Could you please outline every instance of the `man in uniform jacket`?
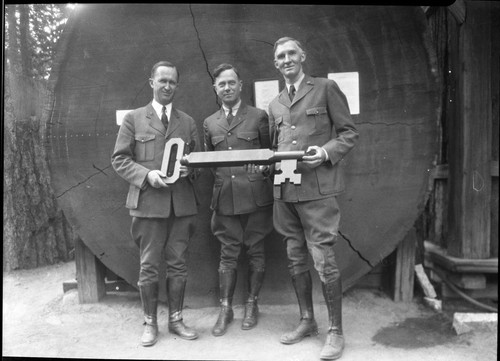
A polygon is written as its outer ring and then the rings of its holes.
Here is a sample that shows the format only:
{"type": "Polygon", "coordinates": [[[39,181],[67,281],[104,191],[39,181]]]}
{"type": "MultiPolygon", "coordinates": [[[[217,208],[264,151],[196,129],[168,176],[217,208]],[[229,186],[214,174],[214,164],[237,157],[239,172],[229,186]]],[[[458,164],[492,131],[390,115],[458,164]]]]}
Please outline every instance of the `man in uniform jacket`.
{"type": "MultiPolygon", "coordinates": [[[[272,205],[273,201],[271,180],[262,171],[264,167],[250,165],[250,167],[214,167],[214,184],[211,205],[213,212],[211,222],[212,232],[220,242],[221,248],[219,268],[220,304],[220,313],[212,332],[213,336],[222,336],[233,319],[232,301],[237,277],[237,262],[241,249],[245,248],[249,260],[248,281],[248,297],[246,301],[242,329],[247,330],[253,328],[257,323],[258,311],[257,300],[264,276],[265,267],[264,238],[273,230],[272,217],[272,205]]],[[[213,151],[270,148],[269,126],[266,112],[243,103],[240,97],[242,85],[237,69],[229,64],[221,64],[213,72],[215,90],[222,102],[222,108],[204,120],[204,142],[206,151],[213,151]]]]}
{"type": "Polygon", "coordinates": [[[273,148],[279,151],[294,151],[303,150],[308,153],[298,165],[298,171],[302,176],[300,185],[287,182],[283,184],[274,186],[274,225],[276,230],[284,236],[292,281],[298,300],[301,317],[300,323],[294,331],[284,334],[279,341],[285,344],[292,344],[301,341],[303,337],[317,334],[318,330],[313,311],[312,294],[312,282],[307,260],[310,253],[322,284],[323,293],[329,316],[329,328],[325,344],[320,355],[321,360],[328,360],[340,358],[344,347],[341,307],[342,303],[342,290],[340,273],[335,258],[334,245],[338,237],[338,229],[340,217],[336,196],[344,190],[344,183],[342,175],[342,159],[353,147],[358,137],[358,133],[352,120],[346,98],[334,81],[324,78],[314,78],[303,73],[302,64],[306,58],[306,54],[301,44],[295,39],[285,37],[276,41],[274,48],[274,64],[284,77],[286,88],[269,104],[269,118],[273,148]]]}
{"type": "Polygon", "coordinates": [[[160,171],[166,142],[172,138],[182,138],[194,151],[199,149],[197,128],[194,119],[171,105],[179,82],[179,74],[175,66],[169,62],[163,61],[153,65],[149,81],[153,91],[154,99],[147,105],[127,113],[119,130],[112,158],[112,165],[116,172],[130,184],[126,204],[132,217],[131,234],[140,251],[140,270],[138,284],[144,313],[145,327],[141,341],[143,346],[152,346],[158,339],[157,312],[159,281],[159,267],[164,256],[167,267],[167,277],[166,282],[169,312],[169,331],[185,339],[197,339],[197,333],[184,325],[182,315],[183,300],[187,277],[186,256],[187,247],[194,230],[194,222],[198,204],[193,185],[194,173],[186,167],[181,167],[180,180],[168,186],[164,181],[166,175],[160,171]]]}

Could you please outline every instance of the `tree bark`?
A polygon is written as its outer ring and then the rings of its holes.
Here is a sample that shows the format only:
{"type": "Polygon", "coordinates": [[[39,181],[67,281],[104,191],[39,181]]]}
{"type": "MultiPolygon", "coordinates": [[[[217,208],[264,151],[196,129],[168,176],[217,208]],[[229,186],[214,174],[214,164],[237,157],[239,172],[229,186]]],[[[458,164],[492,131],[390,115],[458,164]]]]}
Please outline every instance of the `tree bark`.
{"type": "Polygon", "coordinates": [[[41,83],[25,76],[16,75],[11,72],[6,72],[4,94],[4,219],[3,270],[27,269],[69,260],[72,256],[72,250],[74,246],[72,230],[61,211],[58,207],[50,183],[50,176],[45,147],[44,123],[49,117],[51,92],[41,83]]]}

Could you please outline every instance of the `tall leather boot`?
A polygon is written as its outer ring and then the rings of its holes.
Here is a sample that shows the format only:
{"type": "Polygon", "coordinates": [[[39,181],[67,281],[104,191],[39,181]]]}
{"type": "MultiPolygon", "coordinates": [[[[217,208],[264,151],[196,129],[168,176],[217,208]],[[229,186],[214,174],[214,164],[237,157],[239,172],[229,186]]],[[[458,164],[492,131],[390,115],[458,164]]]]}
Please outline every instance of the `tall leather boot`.
{"type": "Polygon", "coordinates": [[[243,330],[247,330],[251,329],[257,325],[258,319],[258,312],[259,312],[257,303],[258,295],[262,285],[264,277],[264,270],[256,270],[250,269],[248,277],[248,297],[245,304],[245,310],[243,322],[241,327],[243,330]]]}
{"type": "Polygon", "coordinates": [[[225,334],[227,330],[228,325],[233,321],[234,315],[232,307],[232,303],[233,297],[236,281],[237,274],[235,269],[233,270],[225,270],[219,271],[220,301],[220,312],[217,321],[212,330],[212,334],[215,336],[221,336],[225,334]]]}
{"type": "Polygon", "coordinates": [[[314,318],[312,295],[312,280],[310,272],[309,271],[292,276],[292,282],[295,290],[299,305],[301,318],[300,322],[297,328],[293,331],[283,334],[280,340],[281,343],[286,344],[293,344],[301,341],[305,336],[313,336],[318,334],[318,329],[317,324],[314,318]]]}
{"type": "Polygon", "coordinates": [[[321,352],[320,357],[321,360],[334,360],[341,357],[345,344],[342,327],[342,291],[341,278],[332,282],[322,284],[323,293],[327,307],[329,318],[329,327],[325,344],[321,352]]]}
{"type": "Polygon", "coordinates": [[[187,328],[183,322],[182,312],[186,282],[186,279],[181,277],[167,277],[167,295],[169,310],[169,322],[168,326],[169,332],[178,335],[181,339],[191,340],[195,339],[199,336],[193,329],[187,328]]]}
{"type": "Polygon", "coordinates": [[[142,346],[152,346],[157,342],[158,334],[157,313],[159,284],[156,282],[148,284],[138,285],[143,309],[144,313],[144,324],[145,326],[141,340],[142,346]]]}

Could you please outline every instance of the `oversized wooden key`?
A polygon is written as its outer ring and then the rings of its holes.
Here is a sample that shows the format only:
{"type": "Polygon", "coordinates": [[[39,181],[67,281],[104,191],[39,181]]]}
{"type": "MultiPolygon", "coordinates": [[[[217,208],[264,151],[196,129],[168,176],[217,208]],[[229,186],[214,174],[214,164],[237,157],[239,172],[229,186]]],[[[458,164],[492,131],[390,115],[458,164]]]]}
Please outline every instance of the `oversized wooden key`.
{"type": "Polygon", "coordinates": [[[172,138],[166,144],[162,164],[161,171],[166,174],[166,178],[165,183],[172,184],[180,178],[180,165],[196,168],[242,166],[246,164],[265,165],[269,165],[277,162],[281,163],[280,169],[275,173],[274,180],[274,184],[286,183],[287,179],[290,183],[301,184],[301,173],[296,173],[297,165],[297,161],[300,161],[306,153],[305,151],[285,151],[277,152],[267,149],[254,149],[200,152],[193,152],[186,154],[186,146],[184,141],[180,138],[172,138]]]}

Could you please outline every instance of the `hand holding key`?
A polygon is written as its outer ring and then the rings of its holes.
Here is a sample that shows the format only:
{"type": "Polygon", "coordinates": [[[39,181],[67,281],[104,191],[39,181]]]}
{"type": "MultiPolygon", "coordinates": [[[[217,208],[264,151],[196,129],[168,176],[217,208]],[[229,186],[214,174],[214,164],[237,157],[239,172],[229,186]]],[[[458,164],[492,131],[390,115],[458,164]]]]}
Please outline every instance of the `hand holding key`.
{"type": "Polygon", "coordinates": [[[246,164],[245,164],[244,167],[247,173],[261,173],[269,169],[269,166],[267,165],[246,164]]]}
{"type": "Polygon", "coordinates": [[[159,170],[151,170],[147,175],[147,180],[150,185],[154,188],[158,188],[167,187],[169,186],[163,181],[166,179],[166,175],[161,171],[159,170]]]}
{"type": "Polygon", "coordinates": [[[306,151],[306,155],[302,158],[303,163],[307,165],[308,167],[313,168],[314,168],[322,164],[326,159],[326,153],[324,149],[320,147],[316,146],[309,146],[306,151]]]}

